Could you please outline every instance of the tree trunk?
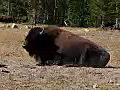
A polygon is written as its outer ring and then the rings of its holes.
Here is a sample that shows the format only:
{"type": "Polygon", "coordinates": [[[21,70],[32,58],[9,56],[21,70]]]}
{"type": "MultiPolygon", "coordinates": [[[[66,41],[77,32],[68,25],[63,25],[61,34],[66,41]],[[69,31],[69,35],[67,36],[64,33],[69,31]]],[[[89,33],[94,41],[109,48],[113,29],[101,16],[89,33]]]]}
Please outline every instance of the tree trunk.
{"type": "Polygon", "coordinates": [[[117,16],[116,21],[115,28],[118,28],[118,3],[116,1],[116,8],[117,16]]]}
{"type": "Polygon", "coordinates": [[[7,4],[8,8],[8,12],[7,16],[11,15],[10,14],[10,0],[8,0],[8,6],[7,4]]]}
{"type": "Polygon", "coordinates": [[[104,16],[102,16],[101,19],[101,27],[102,29],[105,25],[104,24],[104,16]]]}
{"type": "Polygon", "coordinates": [[[36,9],[33,9],[33,25],[37,26],[36,25],[36,9]]]}

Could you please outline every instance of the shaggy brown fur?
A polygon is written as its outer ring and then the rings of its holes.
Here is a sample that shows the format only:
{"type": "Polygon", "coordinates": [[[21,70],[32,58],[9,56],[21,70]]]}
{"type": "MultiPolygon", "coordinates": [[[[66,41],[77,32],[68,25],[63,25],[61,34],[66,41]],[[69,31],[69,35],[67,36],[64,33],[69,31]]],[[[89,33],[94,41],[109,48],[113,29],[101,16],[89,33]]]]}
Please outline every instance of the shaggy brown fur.
{"type": "Polygon", "coordinates": [[[82,66],[99,67],[105,67],[108,62],[110,58],[110,56],[108,52],[103,48],[102,47],[97,45],[91,41],[82,37],[80,37],[68,31],[63,30],[58,27],[54,26],[47,26],[42,28],[40,27],[36,27],[31,29],[26,38],[26,43],[23,47],[29,52],[30,56],[34,56],[35,58],[39,63],[40,64],[44,65],[47,64],[52,64],[65,65],[82,66]]]}

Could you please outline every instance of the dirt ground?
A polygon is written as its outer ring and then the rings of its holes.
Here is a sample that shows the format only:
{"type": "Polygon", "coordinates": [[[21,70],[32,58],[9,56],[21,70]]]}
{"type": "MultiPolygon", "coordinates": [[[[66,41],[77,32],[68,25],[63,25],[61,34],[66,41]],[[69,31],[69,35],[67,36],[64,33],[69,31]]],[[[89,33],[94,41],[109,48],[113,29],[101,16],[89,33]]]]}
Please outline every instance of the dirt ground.
{"type": "Polygon", "coordinates": [[[74,67],[54,66],[36,66],[36,63],[34,59],[30,57],[26,51],[22,48],[22,45],[24,41],[25,36],[29,30],[24,27],[20,26],[19,27],[19,28],[14,29],[6,27],[1,27],[0,30],[0,90],[120,90],[120,57],[119,59],[120,53],[120,31],[116,30],[109,30],[105,31],[98,28],[68,28],[62,27],[63,29],[68,30],[76,34],[91,40],[105,48],[110,53],[111,57],[110,61],[107,66],[106,68],[101,68],[81,67],[74,67]]]}

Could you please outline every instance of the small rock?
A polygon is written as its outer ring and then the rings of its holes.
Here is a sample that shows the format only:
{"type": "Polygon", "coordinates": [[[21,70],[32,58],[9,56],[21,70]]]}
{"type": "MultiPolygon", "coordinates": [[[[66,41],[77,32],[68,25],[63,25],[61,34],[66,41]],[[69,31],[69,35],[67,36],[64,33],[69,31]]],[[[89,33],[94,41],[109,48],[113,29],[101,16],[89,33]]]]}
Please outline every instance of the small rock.
{"type": "Polygon", "coordinates": [[[2,72],[6,73],[10,73],[10,71],[6,70],[3,69],[2,72]]]}
{"type": "Polygon", "coordinates": [[[11,27],[12,28],[18,28],[18,27],[14,22],[11,27]]]}
{"type": "Polygon", "coordinates": [[[108,82],[113,84],[114,82],[115,81],[111,80],[108,82]]]}
{"type": "Polygon", "coordinates": [[[23,27],[28,28],[28,26],[26,25],[23,27]]]}
{"type": "Polygon", "coordinates": [[[0,68],[3,67],[5,67],[5,69],[7,65],[3,64],[0,64],[0,68]]]}
{"type": "Polygon", "coordinates": [[[95,88],[98,88],[98,84],[95,84],[91,87],[95,88]]]}
{"type": "Polygon", "coordinates": [[[114,85],[119,86],[120,86],[120,84],[118,83],[114,85]]]}
{"type": "Polygon", "coordinates": [[[4,24],[0,24],[0,27],[4,27],[5,25],[4,24]]]}
{"type": "Polygon", "coordinates": [[[84,29],[85,32],[89,32],[89,29],[84,29]]]}

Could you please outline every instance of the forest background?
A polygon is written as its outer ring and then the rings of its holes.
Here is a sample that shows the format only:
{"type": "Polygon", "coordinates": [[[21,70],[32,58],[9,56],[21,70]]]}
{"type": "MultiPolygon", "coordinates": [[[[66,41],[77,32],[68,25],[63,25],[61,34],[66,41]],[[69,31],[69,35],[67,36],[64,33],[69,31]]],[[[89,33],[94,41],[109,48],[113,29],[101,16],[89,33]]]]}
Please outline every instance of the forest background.
{"type": "Polygon", "coordinates": [[[120,24],[119,25],[120,19],[120,0],[0,0],[0,16],[10,16],[14,17],[14,22],[21,23],[27,23],[36,25],[37,24],[46,24],[51,25],[66,26],[70,26],[87,27],[103,27],[106,25],[111,24],[116,26],[114,27],[118,27],[120,24]]]}

